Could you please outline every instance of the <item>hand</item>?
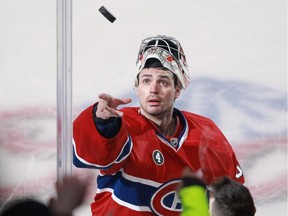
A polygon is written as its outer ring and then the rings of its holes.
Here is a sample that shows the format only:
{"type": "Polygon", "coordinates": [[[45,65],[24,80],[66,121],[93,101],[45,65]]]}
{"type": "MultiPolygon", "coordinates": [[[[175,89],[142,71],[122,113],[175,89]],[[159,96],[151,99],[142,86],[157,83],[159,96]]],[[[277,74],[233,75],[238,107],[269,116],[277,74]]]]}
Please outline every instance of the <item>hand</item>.
{"type": "Polygon", "coordinates": [[[88,183],[88,179],[81,180],[75,176],[65,176],[62,181],[56,183],[56,189],[57,197],[53,198],[50,199],[50,205],[49,205],[53,213],[53,215],[58,216],[71,216],[73,212],[74,209],[82,204],[84,200],[87,191],[88,183]]]}
{"type": "Polygon", "coordinates": [[[129,98],[120,99],[112,97],[111,95],[102,93],[102,94],[99,95],[99,100],[98,105],[96,113],[96,117],[104,119],[107,119],[111,117],[122,117],[124,113],[116,109],[119,105],[127,104],[131,102],[132,100],[129,98]]]}

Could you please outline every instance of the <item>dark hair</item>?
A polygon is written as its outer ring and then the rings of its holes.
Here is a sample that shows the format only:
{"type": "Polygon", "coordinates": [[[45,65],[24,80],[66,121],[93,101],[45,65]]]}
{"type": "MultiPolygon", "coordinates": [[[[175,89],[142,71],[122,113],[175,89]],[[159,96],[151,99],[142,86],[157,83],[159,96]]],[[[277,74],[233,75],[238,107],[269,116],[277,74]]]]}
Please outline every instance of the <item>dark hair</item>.
{"type": "MultiPolygon", "coordinates": [[[[164,70],[168,70],[168,69],[163,67],[163,66],[159,60],[155,58],[151,58],[146,61],[143,69],[146,68],[160,68],[164,70]]],[[[173,76],[174,84],[175,87],[178,86],[178,79],[176,75],[172,72],[173,76]]],[[[138,84],[139,82],[139,76],[140,72],[137,76],[138,84]]]]}
{"type": "Polygon", "coordinates": [[[25,198],[25,199],[14,200],[7,204],[7,205],[0,214],[0,216],[27,216],[52,216],[52,214],[47,206],[39,202],[29,198],[25,198]]]}
{"type": "Polygon", "coordinates": [[[251,196],[250,192],[247,187],[227,177],[221,177],[211,184],[212,194],[215,199],[213,206],[215,211],[215,215],[228,216],[254,216],[256,211],[252,195],[251,196]]]}

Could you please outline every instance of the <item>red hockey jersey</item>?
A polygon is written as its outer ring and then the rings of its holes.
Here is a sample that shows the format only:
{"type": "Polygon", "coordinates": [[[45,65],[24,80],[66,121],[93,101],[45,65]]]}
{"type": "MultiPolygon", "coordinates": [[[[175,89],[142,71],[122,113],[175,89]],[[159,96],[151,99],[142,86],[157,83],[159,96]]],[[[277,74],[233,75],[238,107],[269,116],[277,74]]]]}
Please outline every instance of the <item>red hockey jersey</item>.
{"type": "Polygon", "coordinates": [[[156,130],[149,120],[138,112],[139,108],[135,107],[120,109],[124,113],[118,132],[112,137],[105,138],[99,131],[93,118],[93,105],[82,112],[75,120],[73,124],[73,147],[74,159],[74,166],[99,169],[100,173],[97,178],[97,191],[94,201],[91,205],[93,215],[131,215],[135,216],[154,215],[176,216],[181,214],[181,204],[176,189],[184,167],[188,167],[196,173],[203,176],[208,184],[216,178],[224,175],[244,184],[244,176],[232,148],[220,130],[210,119],[174,108],[174,115],[180,120],[183,130],[179,136],[169,140],[156,130]]]}

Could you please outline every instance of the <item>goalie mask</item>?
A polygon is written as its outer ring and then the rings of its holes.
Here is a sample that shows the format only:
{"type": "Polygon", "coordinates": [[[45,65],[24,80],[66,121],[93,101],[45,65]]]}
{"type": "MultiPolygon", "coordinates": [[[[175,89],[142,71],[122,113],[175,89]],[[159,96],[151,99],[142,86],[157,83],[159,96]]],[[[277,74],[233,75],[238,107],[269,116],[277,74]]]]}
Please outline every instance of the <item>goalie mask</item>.
{"type": "Polygon", "coordinates": [[[137,78],[139,74],[145,66],[147,60],[151,59],[157,59],[161,64],[161,66],[167,69],[176,75],[178,82],[181,86],[181,88],[186,89],[189,83],[190,79],[188,68],[186,61],[185,55],[181,46],[179,42],[175,38],[162,35],[160,35],[153,37],[149,37],[143,40],[140,47],[136,63],[137,67],[137,75],[135,83],[136,87],[138,84],[138,78],[137,78]]]}

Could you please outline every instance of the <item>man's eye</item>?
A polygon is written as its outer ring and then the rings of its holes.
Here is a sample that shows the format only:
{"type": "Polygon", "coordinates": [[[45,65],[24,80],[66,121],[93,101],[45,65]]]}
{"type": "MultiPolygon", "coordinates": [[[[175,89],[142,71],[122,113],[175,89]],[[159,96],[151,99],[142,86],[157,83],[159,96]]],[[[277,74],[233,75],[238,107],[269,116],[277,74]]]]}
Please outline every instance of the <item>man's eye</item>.
{"type": "Polygon", "coordinates": [[[168,84],[168,82],[164,80],[160,81],[160,84],[163,86],[167,86],[168,84]]]}
{"type": "Polygon", "coordinates": [[[150,80],[148,79],[143,79],[142,82],[144,84],[149,84],[150,82],[150,80]]]}

